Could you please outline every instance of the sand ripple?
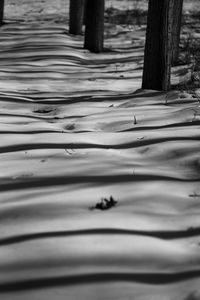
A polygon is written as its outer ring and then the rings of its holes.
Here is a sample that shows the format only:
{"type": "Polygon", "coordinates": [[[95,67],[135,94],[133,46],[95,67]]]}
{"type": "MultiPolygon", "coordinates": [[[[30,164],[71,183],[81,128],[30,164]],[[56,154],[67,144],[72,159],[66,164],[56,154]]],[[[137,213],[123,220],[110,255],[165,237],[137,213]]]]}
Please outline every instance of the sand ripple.
{"type": "Polygon", "coordinates": [[[132,33],[135,38],[134,48],[120,49],[120,35],[105,42],[115,44],[115,51],[108,51],[99,55],[92,54],[82,49],[83,38],[67,35],[67,29],[61,25],[8,24],[1,29],[0,76],[0,168],[1,172],[0,189],[0,298],[5,300],[64,299],[132,299],[143,300],[199,299],[200,257],[199,247],[200,227],[200,157],[200,109],[199,104],[194,98],[180,98],[177,91],[167,95],[161,92],[138,90],[140,86],[143,49],[138,38],[139,32],[132,33]],[[112,196],[118,201],[117,206],[105,211],[90,209],[103,197],[112,196]]]}

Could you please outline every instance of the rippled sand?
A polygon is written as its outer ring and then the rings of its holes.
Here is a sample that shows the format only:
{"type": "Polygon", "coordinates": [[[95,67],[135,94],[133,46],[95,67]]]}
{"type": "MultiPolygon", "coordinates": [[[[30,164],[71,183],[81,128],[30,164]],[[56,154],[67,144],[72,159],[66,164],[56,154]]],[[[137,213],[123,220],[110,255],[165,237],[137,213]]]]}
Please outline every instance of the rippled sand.
{"type": "Polygon", "coordinates": [[[140,90],[143,58],[144,29],[115,34],[106,41],[106,47],[113,50],[97,55],[82,49],[83,37],[68,36],[66,27],[61,25],[8,24],[1,29],[0,42],[0,127],[1,131],[0,152],[0,299],[5,300],[85,299],[114,300],[130,299],[145,300],[200,300],[200,253],[199,249],[200,221],[200,155],[200,113],[199,102],[189,95],[183,96],[177,92],[165,94],[161,92],[140,90]],[[110,210],[90,209],[103,198],[112,196],[119,203],[110,210]]]}

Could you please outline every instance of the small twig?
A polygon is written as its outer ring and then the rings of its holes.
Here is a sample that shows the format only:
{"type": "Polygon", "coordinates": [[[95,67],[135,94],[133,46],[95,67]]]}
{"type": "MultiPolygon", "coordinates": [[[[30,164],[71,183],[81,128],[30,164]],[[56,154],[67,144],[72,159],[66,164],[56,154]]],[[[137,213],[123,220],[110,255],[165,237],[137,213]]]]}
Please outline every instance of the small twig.
{"type": "Polygon", "coordinates": [[[192,122],[195,122],[196,118],[196,115],[198,114],[194,113],[193,117],[192,122]]]}
{"type": "Polygon", "coordinates": [[[64,149],[67,154],[72,155],[72,153],[69,153],[71,152],[67,149],[64,149]]]}
{"type": "Polygon", "coordinates": [[[198,194],[195,192],[192,193],[194,194],[189,194],[189,197],[200,197],[200,194],[198,194]]]}

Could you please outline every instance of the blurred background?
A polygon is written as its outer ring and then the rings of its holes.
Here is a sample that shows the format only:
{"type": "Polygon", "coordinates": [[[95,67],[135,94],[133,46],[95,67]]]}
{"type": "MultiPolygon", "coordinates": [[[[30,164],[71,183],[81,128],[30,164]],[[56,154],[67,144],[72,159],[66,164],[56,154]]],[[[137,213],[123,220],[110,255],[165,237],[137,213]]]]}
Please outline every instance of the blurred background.
{"type": "MultiPolygon", "coordinates": [[[[11,22],[12,21],[30,22],[33,21],[48,21],[56,23],[68,22],[69,0],[16,0],[5,0],[5,18],[11,22]]],[[[110,23],[119,24],[133,24],[138,23],[139,25],[145,23],[146,18],[148,2],[147,0],[106,0],[106,6],[105,21],[110,23]]],[[[198,18],[200,22],[200,0],[184,0],[184,17],[188,20],[189,16],[198,18]]]]}

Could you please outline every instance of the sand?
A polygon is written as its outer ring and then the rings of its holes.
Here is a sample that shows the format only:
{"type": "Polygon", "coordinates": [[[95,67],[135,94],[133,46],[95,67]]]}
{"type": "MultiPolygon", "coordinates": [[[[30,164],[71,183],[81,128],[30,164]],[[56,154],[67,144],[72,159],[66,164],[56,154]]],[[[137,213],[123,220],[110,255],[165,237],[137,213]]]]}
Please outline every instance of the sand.
{"type": "MultiPolygon", "coordinates": [[[[70,36],[66,24],[51,22],[38,24],[34,22],[18,23],[8,22],[0,31],[1,50],[0,55],[0,127],[1,131],[0,158],[0,299],[5,300],[43,300],[47,299],[98,300],[126,300],[130,299],[145,300],[200,300],[200,256],[199,245],[200,223],[200,157],[200,107],[198,99],[189,94],[173,91],[168,93],[140,89],[144,46],[144,27],[125,28],[121,26],[114,27],[106,40],[107,52],[97,55],[82,49],[83,37],[70,36]],[[117,205],[107,210],[94,209],[96,203],[111,196],[117,201],[117,205]]],[[[172,81],[180,80],[178,69],[173,69],[172,81]]]]}

